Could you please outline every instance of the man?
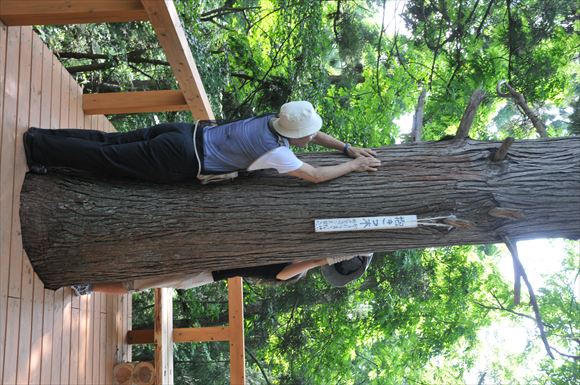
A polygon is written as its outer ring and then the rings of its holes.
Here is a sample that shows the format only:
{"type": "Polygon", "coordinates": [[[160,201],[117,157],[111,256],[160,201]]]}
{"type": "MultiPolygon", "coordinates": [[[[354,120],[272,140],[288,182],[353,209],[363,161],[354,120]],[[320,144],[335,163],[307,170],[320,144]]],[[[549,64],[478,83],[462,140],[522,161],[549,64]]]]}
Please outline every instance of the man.
{"type": "Polygon", "coordinates": [[[328,181],[352,172],[376,171],[380,164],[373,150],[353,147],[319,131],[323,121],[310,103],[305,101],[294,101],[283,105],[278,116],[273,114],[241,120],[219,125],[212,125],[208,122],[199,122],[195,125],[180,123],[168,123],[124,133],[106,133],[92,130],[70,129],[57,130],[30,128],[24,135],[24,144],[30,172],[45,173],[51,167],[68,167],[110,177],[127,177],[162,183],[180,182],[197,178],[204,183],[211,181],[235,177],[239,170],[275,169],[282,174],[286,174],[316,183],[328,181]],[[341,151],[354,159],[334,166],[315,167],[299,160],[290,149],[290,145],[304,147],[310,142],[341,151]]]}
{"type": "Polygon", "coordinates": [[[153,288],[165,288],[190,289],[234,277],[254,278],[263,283],[269,283],[282,282],[293,283],[305,277],[310,269],[320,266],[322,274],[328,283],[335,287],[341,287],[361,277],[366,271],[372,259],[373,253],[350,256],[317,259],[313,260],[283,263],[242,268],[227,269],[213,272],[206,271],[190,274],[177,274],[125,281],[126,282],[90,284],[86,283],[73,285],[71,287],[77,296],[89,294],[95,292],[118,294],[125,294],[129,292],[145,290],[153,288]]]}

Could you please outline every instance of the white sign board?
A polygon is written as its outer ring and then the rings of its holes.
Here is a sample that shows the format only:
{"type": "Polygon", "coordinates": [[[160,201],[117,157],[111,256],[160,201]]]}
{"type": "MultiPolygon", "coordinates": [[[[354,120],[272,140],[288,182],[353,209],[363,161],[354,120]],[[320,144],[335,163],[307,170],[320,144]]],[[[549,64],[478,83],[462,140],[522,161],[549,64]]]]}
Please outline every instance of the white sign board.
{"type": "Polygon", "coordinates": [[[334,232],[357,231],[405,228],[413,228],[417,227],[417,215],[405,215],[403,216],[382,216],[370,217],[346,218],[316,219],[314,224],[315,228],[315,232],[334,232]]]}

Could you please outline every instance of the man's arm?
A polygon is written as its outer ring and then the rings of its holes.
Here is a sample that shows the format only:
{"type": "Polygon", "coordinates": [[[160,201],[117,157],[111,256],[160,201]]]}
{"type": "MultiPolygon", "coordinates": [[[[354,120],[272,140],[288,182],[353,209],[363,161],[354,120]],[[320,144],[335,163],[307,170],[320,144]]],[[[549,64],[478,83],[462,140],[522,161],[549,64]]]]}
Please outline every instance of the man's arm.
{"type": "MultiPolygon", "coordinates": [[[[312,143],[331,149],[337,150],[344,153],[345,145],[347,144],[329,135],[319,131],[312,140],[312,143]]],[[[348,145],[347,150],[345,155],[350,157],[355,158],[362,156],[371,157],[377,154],[371,149],[355,147],[348,145]]]]}
{"type": "Polygon", "coordinates": [[[306,272],[314,267],[323,266],[327,264],[326,259],[318,259],[316,260],[295,262],[285,267],[276,275],[276,279],[284,281],[304,272],[306,272]]]}
{"type": "Polygon", "coordinates": [[[315,167],[307,163],[303,163],[301,167],[296,170],[290,172],[287,174],[296,177],[315,183],[319,183],[331,180],[343,176],[352,172],[377,171],[381,162],[377,158],[361,156],[350,161],[333,166],[315,167]]]}

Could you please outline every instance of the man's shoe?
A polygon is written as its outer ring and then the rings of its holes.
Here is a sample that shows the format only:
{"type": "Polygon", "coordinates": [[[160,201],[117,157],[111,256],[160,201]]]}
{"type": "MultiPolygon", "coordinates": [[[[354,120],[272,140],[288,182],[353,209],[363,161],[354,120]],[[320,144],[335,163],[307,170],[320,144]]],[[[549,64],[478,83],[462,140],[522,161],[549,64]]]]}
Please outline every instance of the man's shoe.
{"type": "Polygon", "coordinates": [[[48,173],[48,169],[43,165],[37,164],[33,164],[29,166],[29,172],[33,173],[34,174],[45,175],[48,173]]]}
{"type": "Polygon", "coordinates": [[[23,145],[24,147],[27,164],[29,165],[33,164],[32,155],[32,148],[31,150],[32,143],[33,137],[32,139],[32,134],[28,131],[23,134],[23,145]]]}
{"type": "Polygon", "coordinates": [[[48,170],[47,170],[46,166],[39,164],[34,162],[32,158],[32,146],[33,134],[30,133],[31,129],[23,134],[23,143],[27,164],[31,173],[43,175],[47,174],[48,170]]]}

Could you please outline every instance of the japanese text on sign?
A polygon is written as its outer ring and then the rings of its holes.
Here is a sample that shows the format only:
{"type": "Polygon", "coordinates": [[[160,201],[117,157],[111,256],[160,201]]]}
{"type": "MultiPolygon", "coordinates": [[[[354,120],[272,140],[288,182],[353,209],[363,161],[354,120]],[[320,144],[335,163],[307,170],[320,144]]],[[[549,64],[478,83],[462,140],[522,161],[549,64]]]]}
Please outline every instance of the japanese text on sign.
{"type": "Polygon", "coordinates": [[[316,219],[314,224],[315,226],[315,232],[333,232],[356,231],[405,228],[412,228],[417,227],[417,216],[413,215],[406,215],[404,216],[384,216],[370,217],[348,218],[316,219]]]}

